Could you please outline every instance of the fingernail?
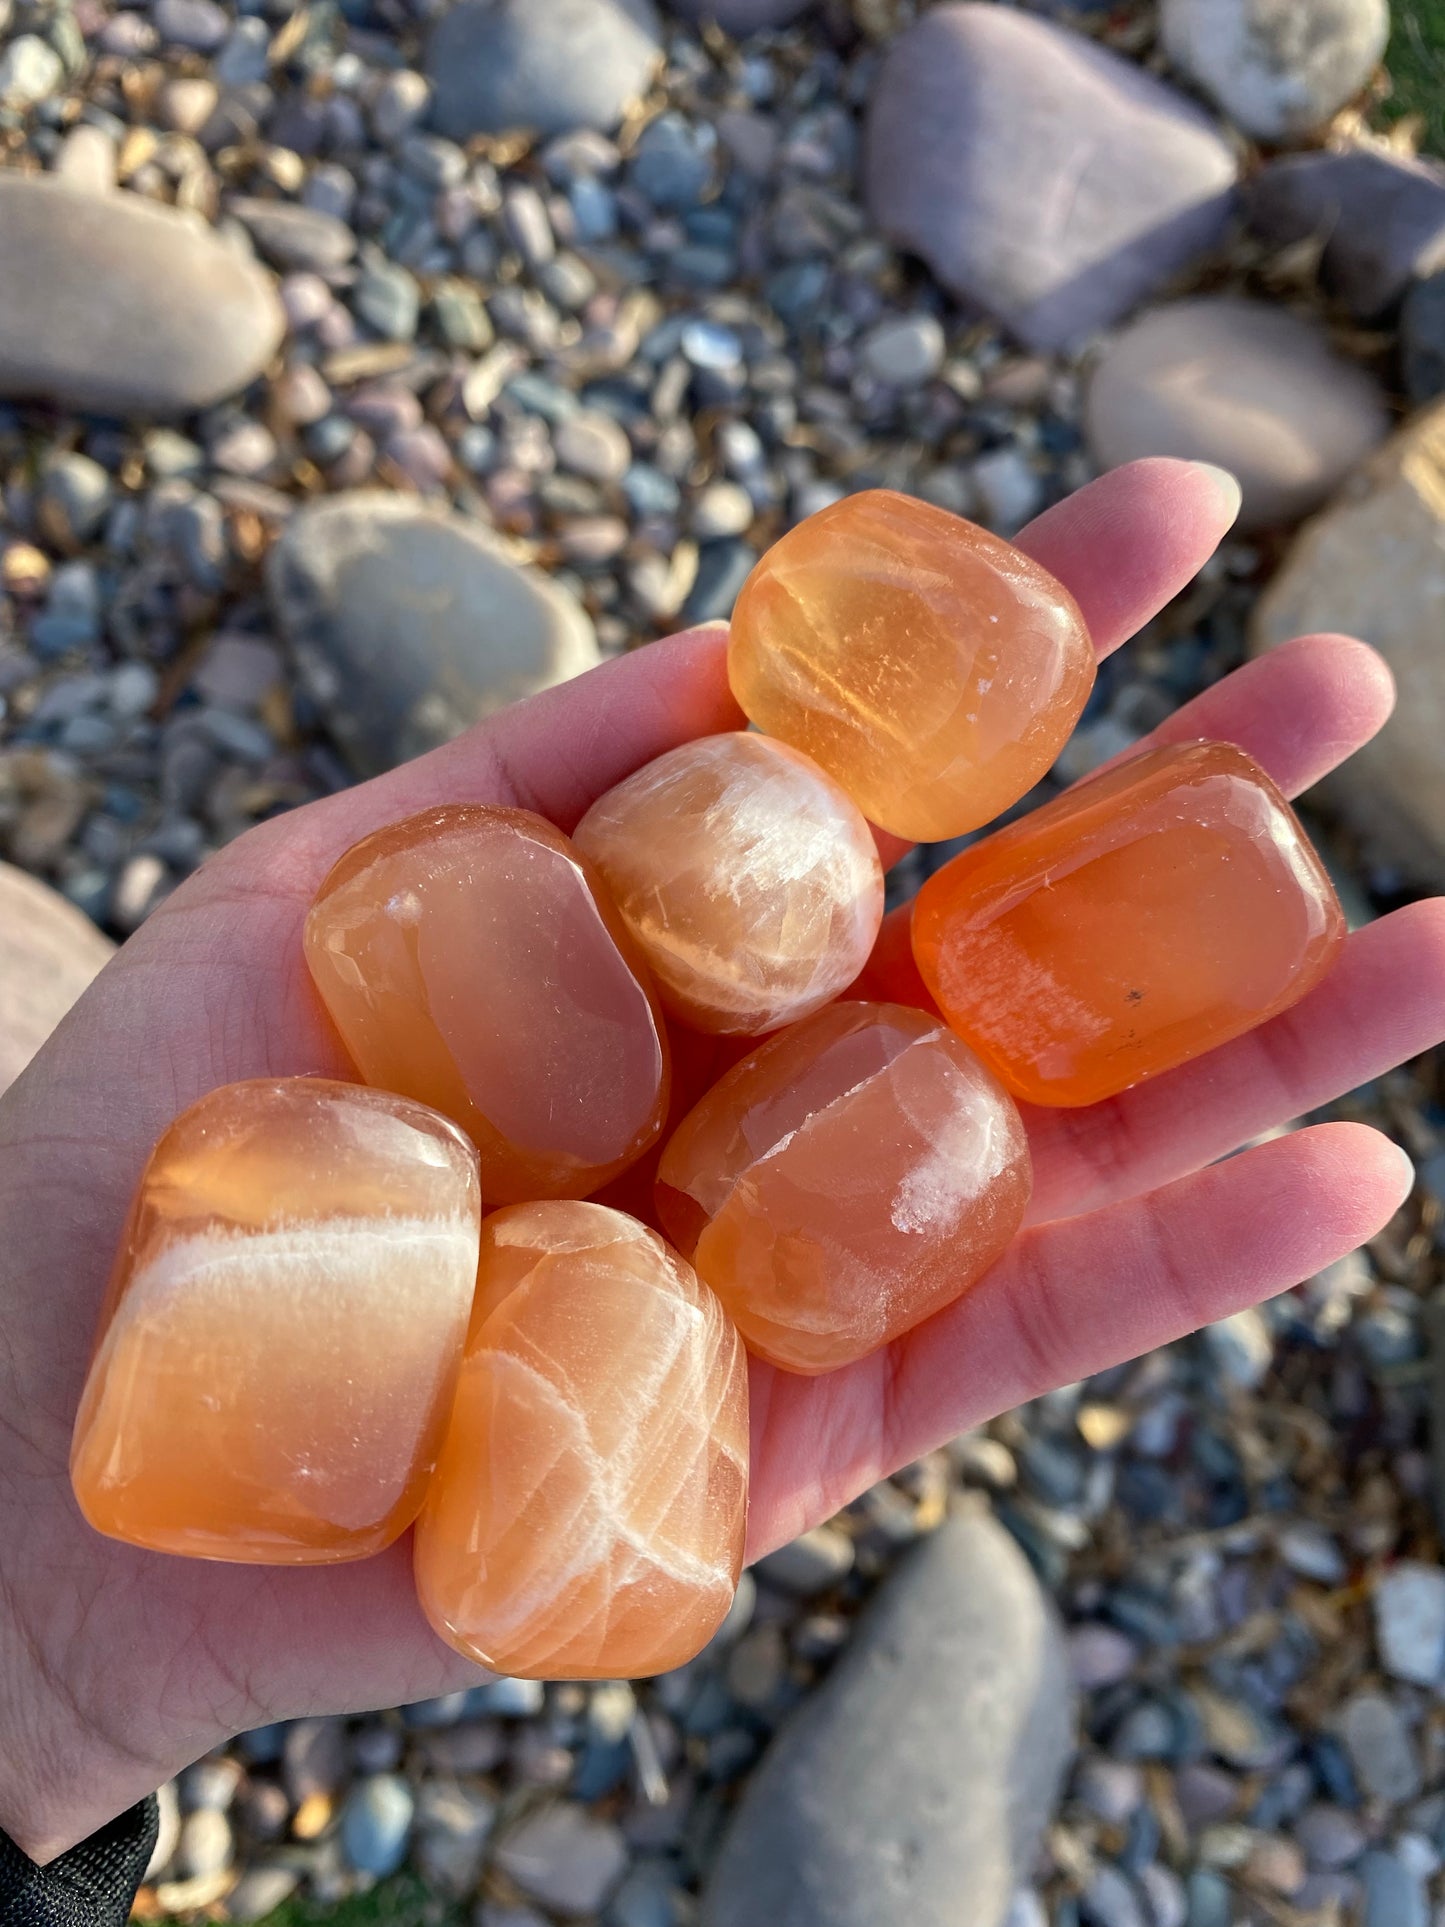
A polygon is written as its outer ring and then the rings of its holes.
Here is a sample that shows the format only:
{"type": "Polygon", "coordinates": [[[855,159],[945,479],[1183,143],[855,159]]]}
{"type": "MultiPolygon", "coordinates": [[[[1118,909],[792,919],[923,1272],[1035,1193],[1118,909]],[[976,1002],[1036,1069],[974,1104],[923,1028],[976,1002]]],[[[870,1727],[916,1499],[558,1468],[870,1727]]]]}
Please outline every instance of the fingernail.
{"type": "Polygon", "coordinates": [[[1416,1172],[1415,1163],[1401,1146],[1392,1142],[1390,1147],[1396,1154],[1398,1165],[1398,1181],[1400,1188],[1402,1204],[1409,1195],[1414,1185],[1416,1172]]]}
{"type": "Polygon", "coordinates": [[[1242,499],[1240,484],[1234,475],[1223,467],[1203,462],[1194,462],[1193,465],[1202,476],[1208,478],[1216,490],[1232,524],[1238,516],[1242,499]]]}

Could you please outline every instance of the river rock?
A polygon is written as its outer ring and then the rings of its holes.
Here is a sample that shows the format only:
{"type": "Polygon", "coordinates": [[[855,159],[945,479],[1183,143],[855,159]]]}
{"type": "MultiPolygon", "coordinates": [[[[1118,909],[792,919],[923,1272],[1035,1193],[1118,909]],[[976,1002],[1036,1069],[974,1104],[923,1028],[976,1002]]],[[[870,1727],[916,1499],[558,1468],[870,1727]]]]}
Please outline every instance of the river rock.
{"type": "Polygon", "coordinates": [[[52,889],[17,868],[0,862],[0,1093],[16,1078],[112,954],[115,946],[78,910],[52,889]]]}
{"type": "Polygon", "coordinates": [[[1294,142],[1319,129],[1364,86],[1380,61],[1389,33],[1389,0],[1161,0],[1160,33],[1170,61],[1209,95],[1235,124],[1258,139],[1275,143],[1294,142]]]}
{"type": "Polygon", "coordinates": [[[11,40],[0,55],[0,100],[13,107],[30,107],[46,99],[60,87],[64,77],[64,64],[59,54],[44,40],[34,34],[22,34],[11,40]]]}
{"type": "Polygon", "coordinates": [[[415,1806],[414,1796],[408,1783],[397,1774],[381,1773],[359,1781],[348,1796],[340,1817],[340,1841],[348,1862],[362,1872],[380,1879],[397,1871],[406,1855],[415,1806]]]}
{"type": "Polygon", "coordinates": [[[702,1906],[706,1927],[1002,1927],[1016,1889],[1027,1877],[1073,1746],[1073,1705],[1067,1653],[1051,1607],[1012,1538],[986,1515],[957,1516],[910,1553],[886,1580],[830,1676],[781,1731],[749,1784],[715,1866],[702,1906]]]}
{"type": "Polygon", "coordinates": [[[1410,285],[1402,304],[1399,321],[1401,374],[1406,395],[1413,404],[1424,403],[1445,392],[1445,268],[1419,278],[1410,285]]]}
{"type": "Polygon", "coordinates": [[[284,318],[271,276],[184,215],[131,194],[99,196],[59,180],[4,174],[0,187],[0,395],[122,415],[168,415],[205,407],[246,386],[266,365],[282,337],[284,318]]]}
{"type": "Polygon", "coordinates": [[[682,18],[699,22],[713,22],[730,34],[737,36],[786,26],[798,18],[810,4],[812,0],[671,0],[671,11],[682,18]]]}
{"type": "Polygon", "coordinates": [[[1340,1709],[1335,1723],[1363,1793],[1370,1799],[1398,1804],[1416,1798],[1422,1788],[1417,1746],[1399,1707],[1382,1693],[1366,1691],[1353,1694],[1340,1709]]]}
{"type": "Polygon", "coordinates": [[[1207,253],[1225,231],[1237,167],[1232,151],[1203,112],[1143,70],[1070,29],[1010,8],[964,0],[937,6],[897,37],[882,65],[869,103],[863,177],[872,215],[893,240],[919,254],[950,289],[1004,322],[1033,349],[1068,348],[1120,317],[1163,282],[1207,253]]]}
{"type": "Polygon", "coordinates": [[[1445,735],[1445,657],[1440,649],[1445,620],[1445,401],[1415,417],[1345,484],[1335,501],[1304,526],[1255,611],[1251,642],[1261,651],[1302,632],[1341,631],[1362,637],[1383,652],[1400,687],[1396,712],[1381,734],[1329,780],[1329,793],[1365,836],[1376,858],[1435,888],[1445,884],[1445,766],[1439,750],[1445,735]]]}
{"type": "Polygon", "coordinates": [[[852,1570],[855,1555],[853,1541],[834,1524],[824,1523],[809,1530],[765,1557],[758,1566],[758,1574],[772,1585],[798,1598],[811,1599],[841,1583],[852,1570]]]}
{"type": "Polygon", "coordinates": [[[1204,297],[1154,309],[1123,329],[1100,358],[1088,386],[1084,418],[1091,450],[1100,468],[1146,456],[1171,456],[1214,463],[1234,473],[1244,493],[1239,525],[1247,529],[1289,523],[1315,508],[1389,432],[1390,419],[1382,389],[1363,368],[1334,354],[1322,329],[1276,306],[1232,297],[1204,297]]]}
{"type": "Polygon", "coordinates": [[[297,511],[268,558],[268,585],[278,625],[291,644],[300,672],[355,769],[369,775],[438,745],[512,700],[573,676],[599,660],[591,624],[577,601],[538,572],[515,563],[486,530],[455,515],[435,513],[404,497],[364,490],[323,500],[297,511]]]}
{"type": "Polygon", "coordinates": [[[573,1802],[561,1802],[530,1813],[508,1832],[495,1855],[497,1866],[529,1897],[565,1916],[592,1915],[602,1906],[626,1869],[628,1857],[625,1839],[617,1827],[573,1802]]]}
{"type": "Polygon", "coordinates": [[[1382,1665],[1390,1676],[1423,1686],[1437,1686],[1445,1672],[1445,1571],[1420,1561],[1400,1560],[1380,1574],[1373,1596],[1377,1647],[1382,1665]]]}
{"type": "Polygon", "coordinates": [[[1364,1889],[1364,1908],[1360,1927],[1428,1927],[1431,1911],[1425,1880],[1400,1857],[1383,1851],[1375,1851],[1364,1856],[1359,1869],[1364,1889]]]}
{"type": "Polygon", "coordinates": [[[238,197],[229,203],[228,211],[247,227],[261,253],[279,269],[325,271],[338,268],[351,259],[356,246],[354,233],[338,217],[297,203],[238,197]]]}
{"type": "Polygon", "coordinates": [[[56,157],[54,173],[76,189],[93,194],[110,193],[116,186],[117,145],[113,137],[105,128],[78,121],[66,134],[56,157]]]}
{"type": "Polygon", "coordinates": [[[606,132],[616,127],[630,104],[645,90],[660,54],[659,23],[651,0],[461,0],[432,28],[425,65],[434,89],[432,116],[437,130],[454,139],[521,129],[550,135],[587,127],[606,132]]]}
{"type": "Polygon", "coordinates": [[[1271,247],[1286,247],[1312,238],[1322,245],[1321,273],[1326,287],[1362,318],[1376,318],[1392,307],[1413,277],[1445,264],[1445,168],[1434,162],[1367,150],[1287,156],[1266,165],[1247,182],[1242,204],[1252,230],[1271,247]]]}

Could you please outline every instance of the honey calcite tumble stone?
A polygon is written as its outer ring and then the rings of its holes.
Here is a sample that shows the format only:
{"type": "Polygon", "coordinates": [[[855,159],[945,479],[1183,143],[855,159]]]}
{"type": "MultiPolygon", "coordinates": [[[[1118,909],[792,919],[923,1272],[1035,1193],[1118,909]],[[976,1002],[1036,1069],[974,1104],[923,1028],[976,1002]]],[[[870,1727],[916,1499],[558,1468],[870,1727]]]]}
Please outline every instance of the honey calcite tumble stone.
{"type": "Polygon", "coordinates": [[[1334,890],[1293,811],[1264,771],[1232,744],[1204,743],[1149,752],[1079,785],[1054,802],[972,846],[928,880],[915,902],[912,939],[920,972],[949,1024],[979,1052],[1016,1095],[1045,1106],[1081,1106],[1101,1100],[1237,1037],[1300,999],[1327,971],[1346,929],[1334,890]]]}
{"type": "Polygon", "coordinates": [[[913,840],[942,840],[984,824],[1025,794],[1050,768],[1084,708],[1095,678],[1095,653],[1078,607],[1063,585],[1013,545],[935,506],[889,491],[867,491],[841,500],[800,523],[764,555],[741,590],[732,619],[727,667],[733,691],[748,717],[763,730],[805,752],[841,783],[872,823],[913,840]]]}
{"type": "Polygon", "coordinates": [[[640,955],[600,881],[571,842],[543,818],[520,810],[462,805],[433,809],[378,831],[351,849],[328,874],[307,918],[304,954],[321,997],[363,1079],[431,1105],[462,1126],[481,1152],[484,1199],[489,1203],[587,1195],[621,1171],[658,1136],[668,1109],[669,1060],[663,1019],[640,955]]]}
{"type": "Polygon", "coordinates": [[[817,1374],[850,1363],[906,1331],[960,1295],[1003,1251],[1022,1219],[1031,1190],[1031,1164],[1019,1114],[999,1083],[935,1015],[895,1005],[835,1004],[770,1039],[725,1075],[673,1133],[659,1166],[657,1202],[664,1225],[722,1301],[752,1352],[794,1373],[817,1374]]]}
{"type": "Polygon", "coordinates": [[[544,1202],[500,1210],[484,1222],[477,1300],[451,1423],[414,1542],[418,1596],[434,1628],[459,1651],[507,1674],[536,1678],[630,1677],[670,1670],[696,1655],[729,1609],[741,1568],[747,1511],[748,1417],[745,1353],[717,1300],[663,1240],[623,1213],[592,1203],[544,1202]]]}
{"type": "Polygon", "coordinates": [[[118,1251],[74,1434],[70,1475],[82,1513],[99,1532],[160,1551],[238,1562],[312,1564],[359,1558],[390,1544],[416,1517],[441,1443],[472,1306],[481,1216],[476,1152],[452,1123],[406,1099],[322,1079],[296,1078],[222,1086],[191,1106],[163,1134],[144,1169],[118,1251]]]}
{"type": "Polygon", "coordinates": [[[868,823],[840,786],[801,753],[757,733],[737,732],[702,738],[662,755],[601,797],[578,824],[574,840],[597,868],[646,957],[666,1010],[694,1028],[718,1034],[758,1035],[808,1015],[845,989],[865,963],[882,920],[884,886],[881,865],[868,823]]]}

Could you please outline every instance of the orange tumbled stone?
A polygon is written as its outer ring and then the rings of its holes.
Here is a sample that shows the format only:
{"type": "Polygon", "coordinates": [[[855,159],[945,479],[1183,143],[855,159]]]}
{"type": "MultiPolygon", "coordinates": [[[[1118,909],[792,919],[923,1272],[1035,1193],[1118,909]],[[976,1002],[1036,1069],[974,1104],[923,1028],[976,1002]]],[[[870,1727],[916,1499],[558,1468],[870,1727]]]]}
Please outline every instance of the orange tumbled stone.
{"type": "Polygon", "coordinates": [[[391,1543],[415,1518],[441,1442],[473,1300],[480,1214],[476,1153],[450,1122],[403,1098],[322,1079],[296,1078],[225,1085],[194,1104],[167,1129],[149,1157],[123,1233],[75,1426],[70,1475],[82,1513],[98,1531],[155,1550],[239,1562],[309,1565],[365,1556],[391,1543]]]}
{"type": "Polygon", "coordinates": [[[1031,1190],[1031,1167],[1021,1120],[1006,1091],[935,1015],[895,1005],[837,1003],[770,1039],[725,1075],[676,1130],[661,1159],[657,1196],[662,1220],[758,1355],[795,1373],[818,1374],[861,1358],[958,1297],[1000,1254],[1020,1224],[1031,1190]]]}
{"type": "Polygon", "coordinates": [[[1292,810],[1270,779],[1241,749],[1220,742],[1154,750],[1079,785],[1059,799],[967,849],[927,881],[915,902],[912,939],[921,975],[950,1025],[984,1057],[1014,1094],[1045,1106],[1079,1106],[1099,1101],[1233,1039],[1299,1000],[1328,969],[1346,928],[1332,885],[1292,810]]]}
{"type": "Polygon", "coordinates": [[[658,1136],[667,1112],[669,1065],[664,1025],[645,965],[604,888],[571,842],[542,818],[520,810],[462,805],[432,809],[372,834],[343,856],[326,878],[307,918],[304,951],[314,982],[365,1082],[429,1103],[463,1127],[481,1152],[483,1195],[488,1203],[588,1194],[621,1171],[658,1136]]]}
{"type": "Polygon", "coordinates": [[[990,533],[925,502],[881,489],[847,497],[800,523],[764,555],[741,590],[732,619],[728,664],[731,686],[746,715],[761,729],[807,753],[841,784],[874,824],[912,840],[942,840],[984,824],[1021,797],[1048,771],[1083,710],[1096,674],[1093,648],[1078,607],[1065,587],[1023,552],[990,533]]]}
{"type": "Polygon", "coordinates": [[[736,731],[695,740],[659,757],[598,799],[576,828],[574,841],[598,869],[649,964],[667,1012],[695,1028],[719,1034],[758,1035],[808,1015],[845,989],[866,961],[883,917],[883,873],[866,820],[839,785],[800,752],[758,734],[736,731]]]}
{"type": "Polygon", "coordinates": [[[593,1203],[547,1202],[500,1210],[484,1222],[476,1307],[451,1422],[415,1538],[415,1573],[419,1598],[434,1628],[458,1650],[510,1675],[538,1678],[630,1677],[671,1670],[700,1651],[728,1611],[742,1566],[747,1504],[748,1422],[745,1354],[718,1301],[660,1238],[623,1213],[593,1203]]]}

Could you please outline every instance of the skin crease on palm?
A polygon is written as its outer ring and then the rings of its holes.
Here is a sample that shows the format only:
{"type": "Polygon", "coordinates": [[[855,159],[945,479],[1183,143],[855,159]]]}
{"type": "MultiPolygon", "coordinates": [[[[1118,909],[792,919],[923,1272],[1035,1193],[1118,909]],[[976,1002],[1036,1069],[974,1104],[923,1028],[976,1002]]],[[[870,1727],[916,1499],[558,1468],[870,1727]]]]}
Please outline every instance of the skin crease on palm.
{"type": "MultiPolygon", "coordinates": [[[[451,1690],[479,1676],[428,1630],[413,1595],[408,1540],[370,1561],[327,1569],[277,1570],[165,1559],[93,1535],[75,1510],[66,1475],[70,1431],[112,1248],[148,1146],[179,1111],[219,1083],[267,1074],[348,1072],[305,978],[299,935],[308,900],[336,856],[371,829],[438,802],[500,802],[540,811],[568,831],[598,794],[656,755],[693,737],[742,726],[726,684],[723,631],[717,627],[654,645],[513,709],[428,758],[252,831],[209,862],[127,944],[0,1104],[0,1823],[36,1858],[52,1858],[234,1731],[275,1719],[400,1703],[451,1690]]],[[[892,1347],[832,1376],[803,1380],[754,1365],[751,1557],[820,1520],[889,1470],[1019,1402],[1146,1350],[1299,1282],[1377,1233],[1408,1194],[1409,1164],[1378,1132],[1342,1123],[1293,1132],[1218,1165],[1223,1154],[1432,1045],[1445,1033],[1445,902],[1410,905],[1349,938],[1335,971],[1294,1010],[1224,1049],[1092,1110],[1028,1114],[1038,1178],[1030,1228],[978,1287],[892,1347]]],[[[1217,472],[1159,459],[1116,470],[1044,515],[1018,539],[1073,590],[1102,654],[1117,648],[1199,571],[1230,524],[1236,500],[1217,472]]],[[[1363,644],[1322,635],[1297,641],[1238,671],[1164,724],[1153,742],[1215,736],[1240,743],[1295,795],[1371,737],[1394,699],[1387,669],[1363,644]]]]}

